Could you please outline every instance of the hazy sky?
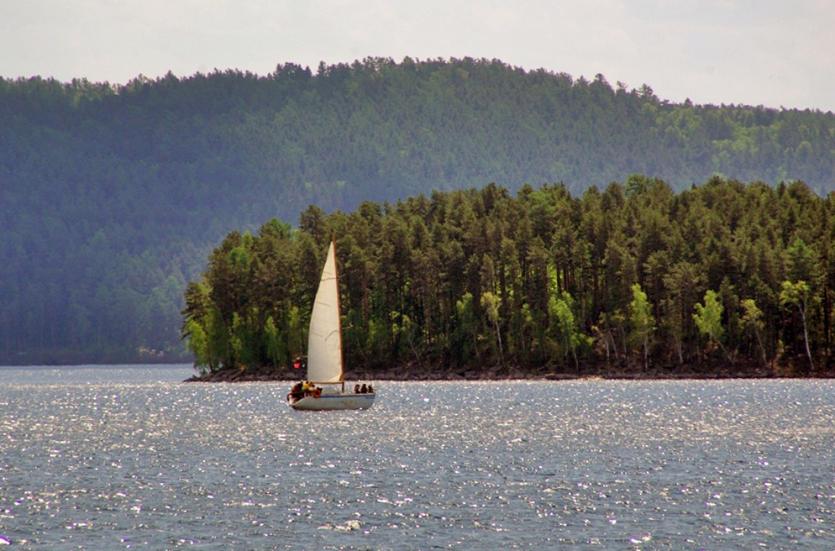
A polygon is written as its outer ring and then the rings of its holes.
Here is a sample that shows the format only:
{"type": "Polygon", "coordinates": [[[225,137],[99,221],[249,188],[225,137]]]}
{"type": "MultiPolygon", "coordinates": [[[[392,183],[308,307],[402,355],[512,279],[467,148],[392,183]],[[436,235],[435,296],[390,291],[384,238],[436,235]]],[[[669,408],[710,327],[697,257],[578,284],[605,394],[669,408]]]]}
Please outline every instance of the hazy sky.
{"type": "Polygon", "coordinates": [[[428,58],[465,56],[495,58],[530,69],[543,68],[589,78],[600,72],[614,85],[621,80],[631,88],[649,84],[660,98],[681,101],[688,97],[697,103],[733,103],[835,110],[835,2],[826,0],[702,0],[680,1],[646,0],[531,1],[419,0],[415,1],[351,0],[0,0],[0,77],[51,76],[64,81],[79,77],[122,84],[140,73],[153,78],[170,71],[179,76],[219,69],[236,68],[262,74],[272,72],[278,63],[292,61],[315,68],[321,60],[331,63],[372,56],[428,58]]]}

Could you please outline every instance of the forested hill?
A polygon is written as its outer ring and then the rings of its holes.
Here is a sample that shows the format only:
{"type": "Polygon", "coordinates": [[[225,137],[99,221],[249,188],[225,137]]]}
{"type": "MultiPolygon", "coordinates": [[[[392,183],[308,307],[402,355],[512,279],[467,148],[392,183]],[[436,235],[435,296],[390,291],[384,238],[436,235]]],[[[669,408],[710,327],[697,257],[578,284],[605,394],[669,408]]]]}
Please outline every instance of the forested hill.
{"type": "Polygon", "coordinates": [[[212,380],[257,376],[288,377],[291,359],[304,352],[310,315],[329,240],[335,235],[340,277],[344,357],[354,377],[379,379],[459,376],[480,377],[569,373],[721,376],[776,375],[835,376],[832,363],[832,301],[835,276],[835,193],[822,200],[801,183],[771,187],[712,178],[704,185],[676,194],[661,180],[632,175],[625,185],[611,184],[601,191],[594,186],[576,198],[561,185],[523,186],[515,197],[499,186],[418,196],[386,207],[367,201],[353,212],[325,215],[314,206],[304,212],[297,231],[273,219],[254,233],[231,232],[210,255],[206,273],[187,287],[184,330],[201,371],[212,380]]]}
{"type": "Polygon", "coordinates": [[[601,75],[590,82],[544,71],[527,72],[492,60],[402,61],[371,59],[350,65],[322,66],[316,72],[288,63],[266,77],[236,72],[135,80],[121,87],[78,80],[68,83],[37,79],[0,82],[0,362],[133,360],[155,358],[154,350],[181,351],[178,335],[183,288],[205,265],[206,254],[230,229],[254,228],[274,216],[291,222],[311,202],[325,209],[352,209],[363,200],[386,201],[439,189],[479,186],[495,181],[514,190],[524,183],[564,182],[571,193],[639,173],[660,177],[677,189],[705,181],[712,174],[771,183],[798,178],[822,195],[835,185],[835,114],[738,106],[677,105],[659,100],[647,85],[635,90],[609,85],[601,75]]]}

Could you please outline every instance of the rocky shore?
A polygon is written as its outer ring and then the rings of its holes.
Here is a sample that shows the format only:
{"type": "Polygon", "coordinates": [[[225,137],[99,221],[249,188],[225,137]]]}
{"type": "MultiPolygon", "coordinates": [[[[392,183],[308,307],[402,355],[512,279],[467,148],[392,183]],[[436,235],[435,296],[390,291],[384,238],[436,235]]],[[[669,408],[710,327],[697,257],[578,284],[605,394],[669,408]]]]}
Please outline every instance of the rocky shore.
{"type": "MultiPolygon", "coordinates": [[[[498,366],[478,368],[467,368],[433,365],[406,364],[386,369],[365,370],[361,369],[350,369],[345,378],[354,381],[478,381],[519,380],[569,380],[594,378],[620,380],[654,380],[760,378],[835,378],[835,369],[825,368],[811,373],[802,366],[787,365],[770,367],[754,364],[736,364],[731,366],[723,362],[706,362],[692,365],[651,367],[645,370],[638,366],[581,366],[579,370],[570,371],[546,367],[532,368],[513,366],[498,366]]],[[[237,382],[298,380],[304,377],[304,371],[285,367],[278,368],[270,366],[228,368],[189,378],[185,382],[237,382]]]]}

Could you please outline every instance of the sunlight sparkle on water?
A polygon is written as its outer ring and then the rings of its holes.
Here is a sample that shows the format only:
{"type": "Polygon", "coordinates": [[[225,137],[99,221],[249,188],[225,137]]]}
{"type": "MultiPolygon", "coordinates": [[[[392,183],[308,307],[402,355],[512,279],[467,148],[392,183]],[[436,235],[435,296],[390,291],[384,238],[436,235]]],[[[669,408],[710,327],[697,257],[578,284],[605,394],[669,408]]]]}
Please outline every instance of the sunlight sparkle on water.
{"type": "Polygon", "coordinates": [[[305,413],[291,411],[283,402],[288,384],[183,385],[174,376],[153,372],[162,382],[108,380],[80,381],[64,373],[61,384],[46,384],[30,374],[17,383],[0,377],[0,445],[0,534],[13,545],[60,548],[186,547],[190,546],[251,547],[495,548],[499,546],[537,548],[569,543],[605,547],[750,547],[832,549],[834,508],[835,385],[827,381],[411,383],[380,382],[377,404],[367,412],[305,413]]]}

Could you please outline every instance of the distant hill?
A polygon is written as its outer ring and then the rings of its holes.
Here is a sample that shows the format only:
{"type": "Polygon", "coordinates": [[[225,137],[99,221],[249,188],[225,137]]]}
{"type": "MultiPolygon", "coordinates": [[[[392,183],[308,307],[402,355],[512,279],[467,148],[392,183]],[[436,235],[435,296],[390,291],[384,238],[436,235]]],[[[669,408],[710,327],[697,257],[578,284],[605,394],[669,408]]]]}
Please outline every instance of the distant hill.
{"type": "Polygon", "coordinates": [[[180,78],[170,75],[153,81],[140,77],[121,87],[79,80],[68,83],[39,79],[0,81],[0,363],[152,360],[171,358],[183,351],[178,335],[184,285],[204,268],[208,252],[232,229],[254,228],[274,216],[291,222],[311,202],[327,210],[353,208],[365,200],[388,201],[427,192],[498,183],[514,190],[524,183],[563,182],[572,193],[641,173],[661,178],[678,190],[720,174],[745,181],[803,180],[820,195],[835,188],[835,114],[738,106],[699,106],[660,101],[646,85],[636,90],[610,86],[600,74],[592,82],[542,70],[529,72],[489,60],[406,60],[399,63],[386,59],[369,59],[349,65],[321,65],[316,72],[288,63],[266,77],[231,71],[180,78]]]}

